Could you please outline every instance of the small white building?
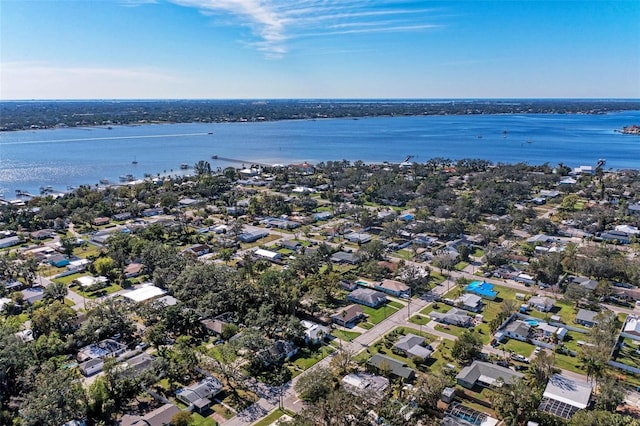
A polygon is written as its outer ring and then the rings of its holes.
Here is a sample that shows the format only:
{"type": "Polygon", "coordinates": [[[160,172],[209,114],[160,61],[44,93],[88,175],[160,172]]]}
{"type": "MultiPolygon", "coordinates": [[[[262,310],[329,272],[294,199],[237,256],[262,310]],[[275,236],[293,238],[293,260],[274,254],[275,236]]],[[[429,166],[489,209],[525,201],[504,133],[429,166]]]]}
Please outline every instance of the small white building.
{"type": "Polygon", "coordinates": [[[74,282],[75,282],[82,287],[89,287],[96,284],[105,284],[109,281],[106,277],[102,276],[95,277],[91,276],[82,276],[80,277],[75,279],[74,282]]]}
{"type": "Polygon", "coordinates": [[[126,298],[135,302],[143,302],[165,295],[167,292],[164,290],[149,283],[147,283],[134,290],[122,294],[122,296],[126,298]]]}
{"type": "Polygon", "coordinates": [[[254,252],[255,255],[262,258],[272,261],[278,260],[281,258],[281,254],[279,253],[268,250],[257,248],[254,252]]]}

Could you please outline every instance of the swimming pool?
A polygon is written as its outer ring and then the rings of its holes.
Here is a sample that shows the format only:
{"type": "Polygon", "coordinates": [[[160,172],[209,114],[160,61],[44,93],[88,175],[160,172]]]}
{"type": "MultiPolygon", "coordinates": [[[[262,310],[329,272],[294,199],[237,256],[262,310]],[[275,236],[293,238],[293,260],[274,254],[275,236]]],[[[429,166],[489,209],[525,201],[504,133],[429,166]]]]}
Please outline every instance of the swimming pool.
{"type": "Polygon", "coordinates": [[[539,324],[538,320],[528,319],[524,321],[532,327],[537,327],[539,324]]]}
{"type": "Polygon", "coordinates": [[[489,283],[482,281],[472,281],[465,289],[467,292],[476,294],[484,298],[491,299],[491,300],[495,299],[498,293],[493,290],[493,285],[489,283]]]}

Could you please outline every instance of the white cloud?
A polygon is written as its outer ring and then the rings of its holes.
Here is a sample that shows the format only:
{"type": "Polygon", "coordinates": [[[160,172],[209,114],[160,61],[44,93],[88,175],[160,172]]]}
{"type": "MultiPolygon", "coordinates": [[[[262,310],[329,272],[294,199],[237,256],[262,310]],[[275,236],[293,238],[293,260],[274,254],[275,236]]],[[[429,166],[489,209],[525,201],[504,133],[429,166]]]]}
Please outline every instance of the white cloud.
{"type": "Polygon", "coordinates": [[[74,98],[108,98],[121,97],[127,93],[138,93],[140,97],[159,97],[153,95],[158,88],[167,85],[176,83],[177,79],[172,75],[151,69],[124,68],[76,67],[68,67],[32,62],[11,62],[0,64],[0,99],[23,99],[33,97],[34,92],[38,94],[38,98],[45,99],[74,98]]]}
{"type": "Polygon", "coordinates": [[[425,31],[438,26],[426,21],[433,18],[434,9],[422,8],[423,2],[385,0],[380,1],[325,0],[168,0],[175,4],[196,9],[208,16],[228,15],[234,18],[233,25],[250,26],[254,39],[243,41],[248,45],[262,51],[269,57],[279,57],[288,52],[288,41],[304,37],[319,37],[343,34],[354,34],[425,31]],[[345,31],[335,31],[341,28],[345,31]]]}

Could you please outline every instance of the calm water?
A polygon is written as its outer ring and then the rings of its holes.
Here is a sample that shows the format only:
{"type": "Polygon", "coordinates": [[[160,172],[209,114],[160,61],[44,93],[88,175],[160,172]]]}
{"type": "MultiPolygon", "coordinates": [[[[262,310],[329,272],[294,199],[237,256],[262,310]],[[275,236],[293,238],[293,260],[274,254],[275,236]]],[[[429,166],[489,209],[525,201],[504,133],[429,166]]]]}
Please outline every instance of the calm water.
{"type": "Polygon", "coordinates": [[[607,159],[606,168],[640,168],[640,137],[613,132],[628,124],[640,124],[640,110],[604,115],[520,115],[442,116],[320,120],[253,123],[148,125],[107,128],[81,128],[12,132],[0,132],[0,193],[13,199],[16,189],[38,194],[41,187],[52,186],[54,190],[63,191],[69,186],[98,183],[103,177],[116,184],[119,176],[129,174],[141,178],[146,174],[180,173],[180,163],[192,165],[201,160],[209,160],[213,168],[239,164],[212,160],[211,155],[271,164],[336,160],[362,160],[366,162],[400,162],[412,154],[415,161],[423,162],[433,157],[464,158],[482,158],[497,162],[524,162],[535,164],[562,162],[570,166],[594,165],[599,158],[607,159]]]}

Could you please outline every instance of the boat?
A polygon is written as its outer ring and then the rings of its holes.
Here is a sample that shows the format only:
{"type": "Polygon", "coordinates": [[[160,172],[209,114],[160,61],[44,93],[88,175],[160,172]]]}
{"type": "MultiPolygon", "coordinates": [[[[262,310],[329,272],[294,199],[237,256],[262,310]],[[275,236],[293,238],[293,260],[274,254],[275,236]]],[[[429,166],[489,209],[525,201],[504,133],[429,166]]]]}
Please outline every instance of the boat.
{"type": "Polygon", "coordinates": [[[137,165],[138,163],[137,159],[134,157],[134,161],[133,159],[132,164],[137,165]]]}
{"type": "Polygon", "coordinates": [[[208,135],[212,135],[214,133],[212,132],[208,132],[208,135]]]}
{"type": "Polygon", "coordinates": [[[120,181],[123,182],[129,182],[135,180],[135,178],[132,174],[128,174],[126,175],[121,175],[119,178],[120,181]]]}
{"type": "Polygon", "coordinates": [[[106,185],[110,183],[108,179],[107,178],[103,178],[99,180],[99,183],[102,184],[106,185]]]}
{"type": "Polygon", "coordinates": [[[180,165],[180,169],[185,170],[189,168],[189,165],[186,163],[181,163],[180,165]]]}

